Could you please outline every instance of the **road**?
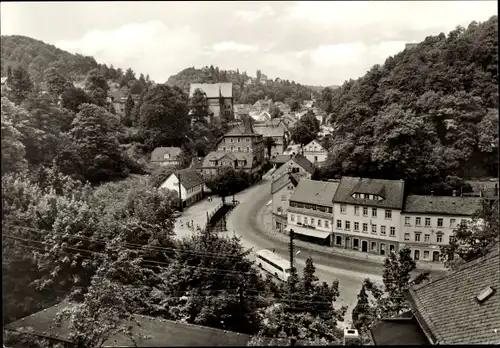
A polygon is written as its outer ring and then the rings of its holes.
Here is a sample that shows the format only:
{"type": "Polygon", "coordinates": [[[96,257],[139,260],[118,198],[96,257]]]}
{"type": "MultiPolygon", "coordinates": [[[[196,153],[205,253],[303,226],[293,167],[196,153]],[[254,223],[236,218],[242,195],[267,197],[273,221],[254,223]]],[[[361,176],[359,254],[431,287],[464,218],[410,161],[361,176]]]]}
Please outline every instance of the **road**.
{"type": "MultiPolygon", "coordinates": [[[[301,274],[306,260],[310,255],[313,259],[316,269],[316,275],[322,281],[331,282],[338,278],[339,283],[340,299],[336,301],[341,305],[348,305],[348,310],[345,317],[346,322],[351,321],[351,312],[356,303],[358,294],[363,280],[368,277],[378,283],[382,283],[382,265],[367,261],[355,259],[341,255],[316,251],[302,250],[296,258],[299,274],[301,274]]],[[[273,236],[263,231],[263,225],[259,221],[259,216],[271,198],[270,189],[270,181],[264,180],[238,195],[239,204],[232,212],[227,220],[228,233],[241,237],[243,246],[247,248],[262,249],[275,249],[276,253],[289,260],[288,244],[284,241],[273,236]]]]}

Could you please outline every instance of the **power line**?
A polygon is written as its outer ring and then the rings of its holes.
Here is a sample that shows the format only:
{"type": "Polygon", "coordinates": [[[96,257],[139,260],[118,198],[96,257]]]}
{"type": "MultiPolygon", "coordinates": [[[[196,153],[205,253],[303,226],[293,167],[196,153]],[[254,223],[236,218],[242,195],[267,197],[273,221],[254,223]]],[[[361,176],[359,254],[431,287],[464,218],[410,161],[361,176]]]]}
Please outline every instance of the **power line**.
{"type": "MultiPolygon", "coordinates": [[[[270,291],[264,292],[261,290],[253,288],[248,288],[244,287],[242,291],[249,292],[254,292],[258,295],[253,295],[245,294],[245,298],[265,298],[279,302],[286,303],[317,304],[333,305],[334,302],[324,301],[311,301],[291,299],[270,297],[270,296],[275,295],[274,292],[270,291]]],[[[219,297],[219,295],[196,295],[200,291],[205,291],[209,293],[220,292],[224,292],[224,296],[237,297],[241,296],[238,294],[228,294],[227,291],[238,291],[241,289],[215,289],[197,290],[193,290],[195,295],[188,294],[181,296],[166,296],[167,298],[174,299],[182,299],[186,297],[191,298],[204,298],[219,297]]],[[[216,273],[220,271],[235,273],[243,273],[236,271],[229,271],[217,269],[213,269],[205,268],[204,271],[206,271],[210,274],[216,273]]],[[[47,250],[44,249],[22,244],[21,246],[26,247],[30,249],[42,251],[46,252],[47,250]]],[[[75,255],[77,254],[61,251],[61,253],[71,255],[75,255]]],[[[81,258],[86,259],[93,260],[92,258],[80,256],[81,258]]],[[[182,266],[185,267],[198,267],[196,266],[182,266]]],[[[65,293],[64,291],[58,291],[61,293],[65,293]]],[[[8,234],[4,236],[9,237],[8,234]]],[[[322,310],[325,311],[331,311],[329,310],[322,310]]]]}
{"type": "MultiPolygon", "coordinates": [[[[124,242],[126,243],[117,243],[122,246],[126,246],[137,247],[143,249],[148,249],[154,251],[163,251],[183,253],[190,254],[206,256],[212,256],[218,258],[228,258],[241,259],[241,256],[237,256],[233,254],[216,253],[197,251],[184,250],[177,248],[161,247],[157,246],[136,244],[137,243],[124,242]]],[[[53,230],[46,230],[16,225],[4,224],[4,226],[24,230],[30,231],[36,233],[43,234],[49,231],[54,234],[62,236],[68,238],[80,239],[89,241],[94,242],[100,242],[105,244],[111,242],[91,237],[73,235],[69,235],[64,233],[58,232],[54,232],[53,230]]]]}

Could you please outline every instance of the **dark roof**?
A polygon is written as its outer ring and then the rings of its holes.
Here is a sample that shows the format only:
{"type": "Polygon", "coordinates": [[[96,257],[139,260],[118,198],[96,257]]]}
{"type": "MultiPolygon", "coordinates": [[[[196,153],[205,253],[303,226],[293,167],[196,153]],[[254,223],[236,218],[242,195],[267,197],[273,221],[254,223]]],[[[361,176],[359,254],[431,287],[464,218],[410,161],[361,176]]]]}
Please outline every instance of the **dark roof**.
{"type": "Polygon", "coordinates": [[[333,182],[317,181],[305,179],[300,181],[300,182],[295,191],[289,200],[292,201],[307,203],[312,204],[316,204],[324,206],[333,206],[333,198],[337,189],[340,184],[333,182]]]}
{"type": "MultiPolygon", "coordinates": [[[[136,342],[138,347],[143,347],[186,346],[245,346],[251,337],[248,335],[205,327],[145,316],[139,315],[134,315],[135,319],[139,324],[131,322],[132,330],[132,334],[136,342]]],[[[58,340],[69,342],[69,332],[67,324],[60,327],[51,327],[56,316],[61,309],[69,307],[74,305],[67,303],[62,303],[57,306],[51,307],[10,324],[5,327],[12,330],[31,327],[37,335],[58,340]]],[[[103,346],[112,347],[134,347],[133,343],[127,335],[123,333],[118,333],[113,335],[105,342],[103,346]]]]}
{"type": "Polygon", "coordinates": [[[278,155],[271,160],[271,162],[279,164],[283,164],[289,161],[291,157],[291,155],[286,155],[280,154],[282,155],[278,155]]]}
{"type": "Polygon", "coordinates": [[[254,131],[253,124],[252,120],[250,118],[246,118],[241,121],[243,122],[239,124],[230,129],[224,136],[260,136],[260,134],[259,134],[254,131]]]}
{"type": "Polygon", "coordinates": [[[182,150],[178,147],[158,147],[153,150],[153,151],[151,155],[151,161],[154,162],[161,162],[165,161],[164,156],[166,154],[170,154],[171,158],[173,159],[177,156],[181,154],[182,150]]]}
{"type": "Polygon", "coordinates": [[[334,198],[334,202],[338,203],[357,204],[361,205],[395,209],[403,209],[404,187],[404,181],[400,180],[392,180],[374,179],[355,177],[351,177],[343,176],[334,198]],[[356,199],[351,196],[355,193],[360,193],[373,194],[382,196],[384,199],[380,201],[363,199],[356,199]]]}
{"type": "Polygon", "coordinates": [[[285,132],[284,128],[276,126],[260,125],[256,125],[254,128],[255,133],[263,135],[265,137],[284,137],[285,133],[285,132]]]}
{"type": "Polygon", "coordinates": [[[500,342],[500,333],[493,330],[500,329],[500,295],[499,291],[500,277],[500,264],[498,243],[492,243],[489,253],[484,256],[460,266],[457,270],[429,283],[411,288],[407,294],[412,310],[422,327],[433,339],[435,344],[494,344],[500,342]],[[493,287],[496,291],[493,295],[480,304],[475,298],[487,287],[493,287]]]}
{"type": "Polygon", "coordinates": [[[193,96],[195,89],[199,89],[206,93],[207,98],[217,98],[221,97],[228,98],[232,98],[233,95],[232,90],[232,83],[220,83],[210,84],[194,83],[190,85],[189,97],[193,96]]]}
{"type": "Polygon", "coordinates": [[[290,182],[296,187],[301,179],[301,177],[299,173],[295,173],[291,174],[287,172],[288,173],[285,173],[280,177],[273,181],[271,185],[271,193],[273,194],[278,191],[285,186],[290,182]]]}
{"type": "Polygon", "coordinates": [[[382,319],[370,328],[370,332],[372,340],[375,345],[426,345],[430,343],[417,321],[412,314],[411,311],[403,313],[399,318],[382,319]]]}
{"type": "Polygon", "coordinates": [[[254,159],[254,155],[252,153],[242,152],[231,152],[217,151],[213,151],[208,154],[204,157],[202,168],[211,168],[215,167],[209,162],[217,159],[217,161],[221,160],[225,157],[229,158],[229,159],[234,161],[238,160],[241,161],[245,161],[244,167],[249,169],[253,168],[254,159]]]}
{"type": "Polygon", "coordinates": [[[296,154],[293,158],[294,161],[305,170],[309,173],[312,174],[314,173],[315,169],[314,165],[305,157],[299,154],[296,154]]]}
{"type": "Polygon", "coordinates": [[[195,169],[191,168],[187,168],[175,172],[175,174],[178,178],[180,174],[180,180],[185,189],[189,189],[199,185],[203,184],[203,180],[199,174],[197,173],[195,169]]]}
{"type": "Polygon", "coordinates": [[[460,215],[469,216],[473,214],[477,209],[481,207],[481,198],[474,197],[432,196],[408,195],[404,207],[404,211],[408,213],[435,214],[460,215]]]}
{"type": "Polygon", "coordinates": [[[203,166],[203,157],[193,157],[192,159],[191,166],[189,167],[196,169],[201,169],[203,166]]]}

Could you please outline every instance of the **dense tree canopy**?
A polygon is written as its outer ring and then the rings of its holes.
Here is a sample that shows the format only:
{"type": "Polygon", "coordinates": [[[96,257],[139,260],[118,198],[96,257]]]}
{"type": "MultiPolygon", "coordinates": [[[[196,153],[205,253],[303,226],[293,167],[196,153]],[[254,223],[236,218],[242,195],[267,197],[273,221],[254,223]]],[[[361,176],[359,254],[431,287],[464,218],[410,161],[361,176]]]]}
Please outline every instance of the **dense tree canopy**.
{"type": "Polygon", "coordinates": [[[335,145],[328,168],[322,173],[323,177],[332,177],[337,174],[390,179],[405,179],[410,190],[419,193],[430,193],[432,183],[444,182],[447,176],[478,177],[498,174],[498,73],[497,69],[498,53],[498,19],[495,15],[483,24],[471,23],[467,29],[458,27],[447,35],[430,36],[414,48],[407,49],[387,59],[382,66],[376,65],[363,77],[345,82],[341,88],[323,91],[321,106],[333,115],[335,145]]]}
{"type": "Polygon", "coordinates": [[[190,120],[188,116],[188,97],[178,88],[165,85],[156,85],[146,93],[140,107],[139,113],[140,117],[140,128],[144,135],[145,143],[151,150],[159,146],[179,146],[186,140],[185,136],[188,132],[190,127],[190,120]]]}
{"type": "Polygon", "coordinates": [[[310,111],[304,115],[296,122],[291,131],[291,137],[294,142],[303,146],[306,145],[316,138],[320,129],[320,123],[314,115],[312,111],[310,111]]]}

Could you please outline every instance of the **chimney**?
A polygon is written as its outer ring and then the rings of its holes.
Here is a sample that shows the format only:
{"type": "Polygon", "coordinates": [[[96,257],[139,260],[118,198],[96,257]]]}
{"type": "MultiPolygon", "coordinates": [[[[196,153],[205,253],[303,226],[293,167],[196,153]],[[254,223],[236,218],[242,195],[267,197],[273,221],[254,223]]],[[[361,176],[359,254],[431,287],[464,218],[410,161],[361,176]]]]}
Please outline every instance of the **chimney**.
{"type": "Polygon", "coordinates": [[[452,192],[453,197],[456,197],[457,195],[457,190],[453,190],[453,194],[452,192]]]}
{"type": "Polygon", "coordinates": [[[431,191],[431,196],[434,196],[434,191],[431,191]]]}
{"type": "Polygon", "coordinates": [[[355,329],[350,329],[346,328],[345,330],[344,328],[344,336],[343,345],[361,345],[361,339],[360,339],[358,331],[355,329]]]}

